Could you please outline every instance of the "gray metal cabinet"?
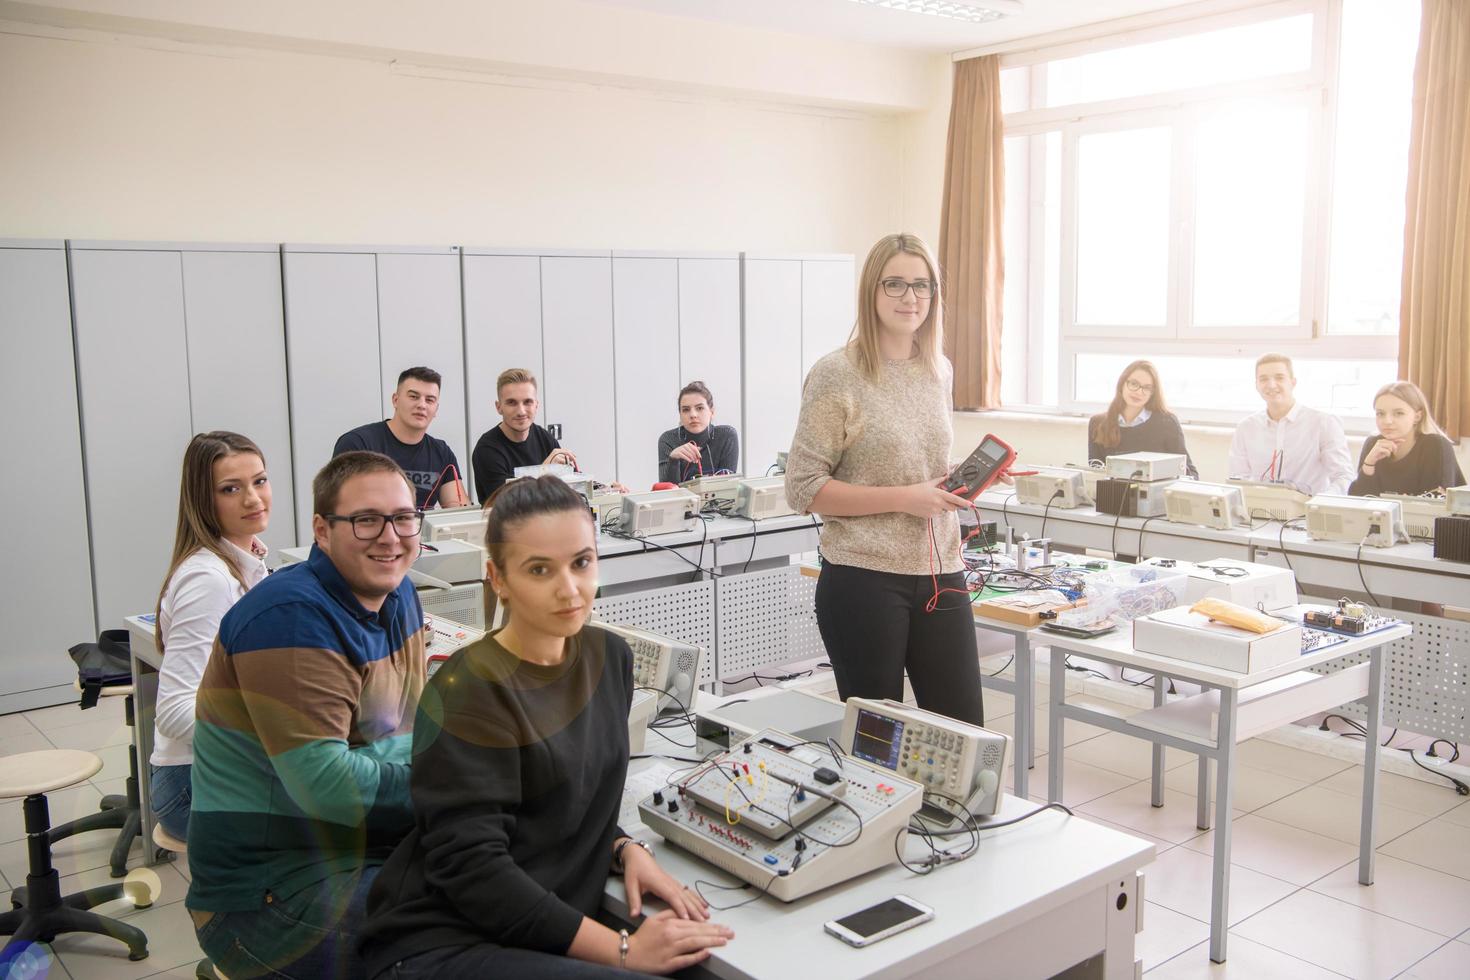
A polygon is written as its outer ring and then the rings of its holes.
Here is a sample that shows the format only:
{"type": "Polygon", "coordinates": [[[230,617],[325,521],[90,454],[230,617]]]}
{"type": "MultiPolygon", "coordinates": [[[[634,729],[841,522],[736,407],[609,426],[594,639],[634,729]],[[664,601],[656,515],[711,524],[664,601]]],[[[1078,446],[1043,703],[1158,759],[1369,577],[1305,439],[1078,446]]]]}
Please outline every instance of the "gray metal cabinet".
{"type": "Polygon", "coordinates": [[[817,359],[845,344],[851,334],[855,321],[855,300],[854,262],[850,255],[828,258],[815,258],[802,260],[802,309],[801,368],[803,381],[817,359]]]}
{"type": "Polygon", "coordinates": [[[392,415],[391,397],[399,374],[408,367],[422,365],[439,372],[442,377],[440,405],[429,434],[447,442],[457,457],[467,489],[469,462],[466,441],[466,403],[459,250],[454,247],[410,252],[380,252],[377,257],[380,346],[380,374],[382,381],[381,418],[392,415]]]}
{"type": "Polygon", "coordinates": [[[679,374],[679,264],[677,258],[618,254],[613,261],[613,319],[615,348],[616,434],[619,479],[634,490],[647,490],[658,478],[658,436],[678,424],[677,393],[681,384],[679,374]]]}
{"type": "Polygon", "coordinates": [[[222,429],[242,433],[256,442],[264,454],[271,480],[273,501],[270,525],[262,539],[274,550],[295,545],[298,540],[294,509],[295,485],[292,473],[290,423],[282,314],[279,246],[264,245],[234,250],[192,250],[181,252],[192,424],[194,433],[222,429]]]}
{"type": "Polygon", "coordinates": [[[614,362],[611,256],[604,253],[548,255],[541,257],[542,336],[546,376],[542,382],[543,420],[563,425],[562,444],[576,454],[580,468],[605,481],[618,474],[614,374],[609,368],[614,362]]]}
{"type": "Polygon", "coordinates": [[[313,251],[289,244],[284,251],[283,266],[294,476],[299,490],[296,503],[298,536],[303,543],[311,538],[311,483],[315,474],[330,459],[336,440],[348,430],[382,418],[382,384],[379,343],[376,256],[372,251],[313,251]]]}
{"type": "Polygon", "coordinates": [[[761,476],[776,462],[776,453],[789,450],[799,410],[802,379],[801,347],[802,315],[802,263],[799,259],[746,257],[743,262],[743,300],[744,316],[743,353],[744,457],[748,475],[761,476]]]}
{"type": "Polygon", "coordinates": [[[274,549],[295,543],[294,496],[278,246],[271,245],[75,242],[71,246],[76,344],[97,614],[101,628],[118,627],[123,616],[153,609],[172,548],[177,512],[180,465],[192,434],[222,428],[246,434],[262,447],[273,479],[273,514],[265,540],[274,549]]]}
{"type": "MultiPolygon", "coordinates": [[[[740,265],[739,255],[680,257],[679,262],[679,388],[690,381],[701,380],[710,388],[715,401],[715,422],[741,428],[743,422],[740,265]]],[[[742,458],[745,453],[744,431],[741,435],[742,458]]]]}
{"type": "Polygon", "coordinates": [[[125,616],[153,610],[170,555],[177,512],[181,456],[193,432],[180,252],[112,243],[72,243],[72,275],[75,333],[97,616],[99,628],[121,628],[125,616]]]}
{"type": "Polygon", "coordinates": [[[71,700],[75,670],[65,648],[96,636],[79,422],[65,251],[61,241],[0,241],[0,381],[8,401],[26,420],[0,428],[0,452],[7,461],[8,478],[0,482],[0,508],[12,518],[8,536],[25,565],[12,564],[0,617],[5,642],[0,647],[0,714],[71,700]]]}
{"type": "MultiPolygon", "coordinates": [[[[515,367],[528,369],[539,379],[544,379],[541,318],[541,282],[540,259],[538,255],[466,248],[462,259],[465,369],[469,444],[471,451],[479,437],[501,421],[495,408],[497,376],[504,370],[515,367]]],[[[465,459],[466,468],[472,468],[471,460],[465,459]]],[[[478,501],[479,489],[473,489],[478,501]]]]}

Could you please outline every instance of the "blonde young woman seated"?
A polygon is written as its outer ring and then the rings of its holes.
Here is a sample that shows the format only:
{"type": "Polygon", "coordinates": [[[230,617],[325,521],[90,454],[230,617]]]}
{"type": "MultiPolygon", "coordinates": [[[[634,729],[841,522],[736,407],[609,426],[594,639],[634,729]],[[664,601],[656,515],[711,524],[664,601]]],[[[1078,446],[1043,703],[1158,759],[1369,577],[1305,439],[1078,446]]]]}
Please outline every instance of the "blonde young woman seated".
{"type": "Polygon", "coordinates": [[[1384,493],[1420,494],[1464,484],[1465,480],[1455,456],[1453,445],[1433,420],[1425,396],[1417,386],[1407,381],[1398,381],[1382,387],[1374,398],[1375,421],[1379,432],[1365,439],[1360,455],[1357,475],[1348,489],[1351,495],[1378,495],[1384,493]]]}

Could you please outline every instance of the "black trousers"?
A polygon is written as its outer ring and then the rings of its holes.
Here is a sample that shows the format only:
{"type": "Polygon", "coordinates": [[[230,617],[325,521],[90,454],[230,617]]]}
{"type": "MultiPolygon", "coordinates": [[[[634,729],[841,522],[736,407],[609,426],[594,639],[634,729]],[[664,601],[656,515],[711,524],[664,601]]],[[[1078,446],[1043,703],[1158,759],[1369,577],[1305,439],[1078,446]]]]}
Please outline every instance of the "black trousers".
{"type": "MultiPolygon", "coordinates": [[[[942,593],[933,612],[924,611],[934,592],[934,580],[928,575],[902,575],[828,563],[821,570],[816,590],[815,611],[820,632],[834,670],[839,696],[902,700],[904,673],[908,675],[919,707],[976,725],[984,725],[984,715],[973,614],[965,594],[942,593]]],[[[938,576],[939,588],[966,590],[962,572],[938,576]]]]}

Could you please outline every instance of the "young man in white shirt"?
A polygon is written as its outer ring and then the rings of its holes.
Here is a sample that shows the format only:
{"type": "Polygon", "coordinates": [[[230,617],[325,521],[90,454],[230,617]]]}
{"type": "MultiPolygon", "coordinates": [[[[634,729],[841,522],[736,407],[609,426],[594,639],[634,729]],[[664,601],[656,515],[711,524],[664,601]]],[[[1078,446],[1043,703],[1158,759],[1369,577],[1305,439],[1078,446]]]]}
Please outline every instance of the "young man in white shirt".
{"type": "Polygon", "coordinates": [[[1355,472],[1341,423],[1336,417],[1297,403],[1294,396],[1296,381],[1290,357],[1275,352],[1262,355],[1256,363],[1256,389],[1266,403],[1266,410],[1243,419],[1233,436],[1227,469],[1231,477],[1286,483],[1308,494],[1327,493],[1344,494],[1355,472]]]}

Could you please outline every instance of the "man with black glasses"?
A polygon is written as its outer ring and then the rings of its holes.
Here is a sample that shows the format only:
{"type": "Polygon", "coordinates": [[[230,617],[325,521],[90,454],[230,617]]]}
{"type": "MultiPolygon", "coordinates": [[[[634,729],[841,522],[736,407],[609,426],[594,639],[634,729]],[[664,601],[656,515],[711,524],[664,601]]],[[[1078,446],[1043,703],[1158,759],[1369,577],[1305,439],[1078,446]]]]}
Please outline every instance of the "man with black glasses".
{"type": "Polygon", "coordinates": [[[412,719],[426,678],[422,607],[405,575],[418,553],[422,519],[411,483],[394,461],[375,452],[348,452],[331,460],[313,479],[313,546],[307,561],[280,570],[259,584],[224,616],[198,693],[190,841],[191,886],[186,900],[202,947],[226,976],[284,975],[335,978],[361,974],[354,943],[369,887],[384,860],[413,824],[408,779],[412,719]]]}

